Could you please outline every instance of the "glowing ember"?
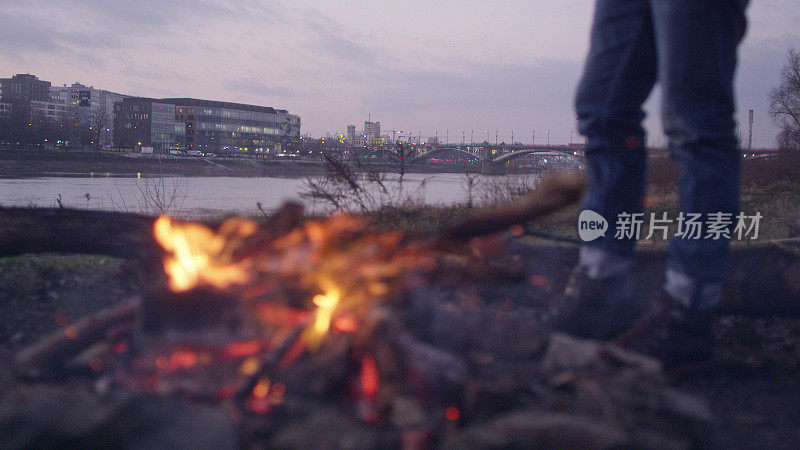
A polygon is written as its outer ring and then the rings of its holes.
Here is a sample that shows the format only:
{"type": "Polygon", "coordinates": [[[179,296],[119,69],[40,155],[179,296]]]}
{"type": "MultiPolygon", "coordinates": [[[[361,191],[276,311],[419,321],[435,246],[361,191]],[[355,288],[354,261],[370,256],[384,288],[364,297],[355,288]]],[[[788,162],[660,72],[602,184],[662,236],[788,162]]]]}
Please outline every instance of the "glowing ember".
{"type": "Polygon", "coordinates": [[[73,340],[77,338],[78,336],[78,329],[74,326],[68,326],[64,329],[64,333],[67,338],[73,340]]]}
{"type": "Polygon", "coordinates": [[[239,370],[242,375],[249,376],[254,374],[258,371],[261,366],[260,361],[256,358],[251,357],[245,360],[241,365],[239,370]]]}
{"type": "Polygon", "coordinates": [[[457,421],[460,417],[461,414],[458,408],[454,407],[450,406],[452,407],[448,407],[445,411],[445,417],[450,421],[457,421]]]}
{"type": "Polygon", "coordinates": [[[127,342],[123,341],[122,341],[113,345],[112,349],[113,353],[118,354],[122,354],[128,351],[129,346],[127,342]]]}
{"type": "Polygon", "coordinates": [[[258,383],[253,390],[252,395],[257,398],[264,398],[268,395],[270,388],[270,383],[268,379],[261,379],[258,383]]]}
{"type": "Polygon", "coordinates": [[[191,368],[198,363],[198,356],[195,352],[188,350],[175,350],[171,355],[169,360],[168,367],[171,370],[175,370],[191,368]]]}
{"type": "Polygon", "coordinates": [[[377,395],[379,387],[379,373],[375,359],[371,357],[364,357],[362,360],[362,364],[360,377],[361,383],[361,389],[365,396],[370,399],[375,399],[377,395]]]}
{"type": "Polygon", "coordinates": [[[335,330],[346,333],[353,333],[357,331],[359,327],[359,323],[355,316],[351,314],[346,313],[336,318],[333,325],[335,330]]]}
{"type": "Polygon", "coordinates": [[[242,342],[236,342],[231,344],[225,349],[225,353],[230,357],[235,358],[250,356],[258,352],[262,349],[262,343],[258,341],[246,341],[242,342]]]}

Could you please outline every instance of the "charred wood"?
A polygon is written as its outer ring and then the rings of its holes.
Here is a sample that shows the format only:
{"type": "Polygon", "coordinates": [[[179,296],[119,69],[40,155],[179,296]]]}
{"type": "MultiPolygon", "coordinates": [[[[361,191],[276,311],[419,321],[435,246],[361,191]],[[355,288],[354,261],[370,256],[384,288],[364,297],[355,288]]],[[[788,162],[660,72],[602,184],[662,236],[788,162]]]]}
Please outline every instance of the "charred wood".
{"type": "Polygon", "coordinates": [[[0,241],[0,256],[13,256],[29,253],[60,253],[95,254],[134,259],[146,258],[156,247],[151,233],[155,217],[135,214],[81,210],[60,209],[0,208],[0,233],[3,237],[0,241]]]}

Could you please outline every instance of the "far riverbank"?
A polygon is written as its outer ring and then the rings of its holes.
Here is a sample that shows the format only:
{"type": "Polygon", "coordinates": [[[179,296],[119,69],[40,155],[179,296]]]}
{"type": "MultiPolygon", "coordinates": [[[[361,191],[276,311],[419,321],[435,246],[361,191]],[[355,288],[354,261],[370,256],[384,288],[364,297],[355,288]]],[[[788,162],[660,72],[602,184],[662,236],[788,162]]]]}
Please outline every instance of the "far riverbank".
{"type": "MultiPolygon", "coordinates": [[[[321,161],[289,158],[272,159],[179,157],[171,156],[160,157],[139,155],[133,156],[109,152],[38,151],[0,150],[0,178],[17,178],[51,176],[103,176],[107,174],[129,176],[251,177],[291,177],[324,174],[324,166],[321,161]]],[[[453,165],[444,167],[417,167],[407,171],[422,173],[463,173],[469,168],[465,165],[453,165]]],[[[376,168],[387,171],[393,171],[391,166],[382,167],[379,163],[376,168]]]]}

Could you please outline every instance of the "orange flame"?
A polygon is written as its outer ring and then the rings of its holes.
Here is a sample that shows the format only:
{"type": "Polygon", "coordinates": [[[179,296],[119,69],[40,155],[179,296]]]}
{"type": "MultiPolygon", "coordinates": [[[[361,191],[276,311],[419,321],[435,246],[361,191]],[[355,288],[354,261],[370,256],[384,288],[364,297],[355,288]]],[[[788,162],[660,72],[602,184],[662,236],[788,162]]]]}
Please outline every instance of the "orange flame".
{"type": "Polygon", "coordinates": [[[187,223],[177,222],[165,216],[160,216],[154,224],[154,236],[167,253],[163,261],[164,268],[169,278],[169,287],[175,292],[183,292],[202,285],[225,289],[233,285],[247,283],[250,279],[247,261],[236,262],[232,260],[232,253],[236,243],[257,232],[257,225],[249,220],[235,218],[226,220],[217,232],[199,223],[187,223]]]}
{"type": "Polygon", "coordinates": [[[329,331],[334,312],[340,301],[340,294],[338,289],[332,289],[324,294],[319,294],[313,297],[313,302],[316,307],[313,323],[307,335],[309,345],[312,349],[316,347],[320,341],[329,331]]]}
{"type": "Polygon", "coordinates": [[[166,252],[163,262],[171,291],[181,292],[201,287],[230,291],[235,288],[245,298],[265,294],[275,287],[288,284],[320,294],[313,297],[313,316],[304,337],[310,347],[315,349],[340,317],[346,317],[342,324],[351,330],[358,324],[360,314],[377,300],[403,289],[406,274],[415,269],[427,270],[433,267],[432,251],[423,245],[410,245],[401,232],[381,232],[368,230],[366,219],[350,215],[339,215],[320,221],[309,221],[278,239],[248,238],[260,232],[256,223],[238,218],[227,219],[216,231],[202,224],[176,221],[162,216],[154,224],[154,235],[166,252]]]}

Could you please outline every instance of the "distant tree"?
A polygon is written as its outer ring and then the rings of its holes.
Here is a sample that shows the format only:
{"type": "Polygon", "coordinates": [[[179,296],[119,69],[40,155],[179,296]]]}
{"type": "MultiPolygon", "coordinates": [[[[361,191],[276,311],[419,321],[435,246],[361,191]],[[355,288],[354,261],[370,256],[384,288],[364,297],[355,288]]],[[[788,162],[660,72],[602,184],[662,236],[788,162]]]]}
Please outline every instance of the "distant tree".
{"type": "Polygon", "coordinates": [[[17,148],[24,148],[28,146],[28,141],[32,128],[30,102],[12,101],[12,107],[11,116],[9,120],[9,141],[11,145],[17,148]]]}
{"type": "Polygon", "coordinates": [[[11,141],[11,118],[0,117],[0,146],[8,145],[11,141]]]}
{"type": "Polygon", "coordinates": [[[74,116],[74,112],[61,117],[56,124],[58,126],[57,131],[57,139],[59,142],[59,146],[63,148],[75,148],[77,143],[78,133],[78,125],[74,116]]]}
{"type": "Polygon", "coordinates": [[[787,53],[786,61],[780,75],[780,84],[770,92],[770,114],[780,130],[777,139],[779,148],[786,150],[800,150],[800,52],[791,48],[787,53]]]}
{"type": "Polygon", "coordinates": [[[109,132],[106,130],[110,128],[110,118],[106,110],[104,108],[94,112],[90,122],[91,139],[95,150],[100,150],[105,143],[109,140],[109,132]]]}
{"type": "Polygon", "coordinates": [[[49,128],[48,125],[49,120],[45,114],[38,110],[30,113],[27,130],[24,136],[23,142],[28,149],[39,149],[44,145],[47,133],[49,128]]]}

